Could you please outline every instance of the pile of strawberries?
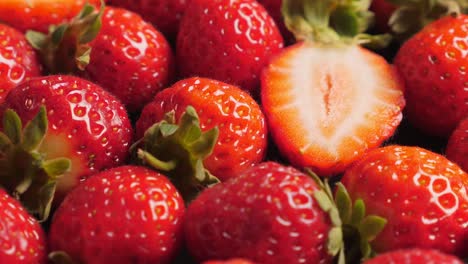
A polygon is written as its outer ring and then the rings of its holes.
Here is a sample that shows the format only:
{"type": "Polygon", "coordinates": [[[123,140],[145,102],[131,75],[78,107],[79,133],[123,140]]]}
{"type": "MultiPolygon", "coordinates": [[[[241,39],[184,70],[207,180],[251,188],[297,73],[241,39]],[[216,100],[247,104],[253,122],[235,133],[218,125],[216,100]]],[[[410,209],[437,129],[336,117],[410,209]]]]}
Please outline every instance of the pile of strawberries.
{"type": "Polygon", "coordinates": [[[465,0],[371,0],[116,0],[98,1],[13,0],[0,2],[0,263],[18,264],[69,263],[176,263],[235,264],[418,263],[461,264],[468,256],[468,61],[468,5],[465,0]]]}

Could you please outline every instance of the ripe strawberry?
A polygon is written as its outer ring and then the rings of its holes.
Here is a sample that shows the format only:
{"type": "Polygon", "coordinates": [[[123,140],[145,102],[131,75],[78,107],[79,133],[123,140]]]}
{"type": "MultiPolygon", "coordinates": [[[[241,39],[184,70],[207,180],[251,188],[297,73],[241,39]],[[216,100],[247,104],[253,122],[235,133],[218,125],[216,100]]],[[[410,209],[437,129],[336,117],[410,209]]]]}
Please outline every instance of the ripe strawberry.
{"type": "MultiPolygon", "coordinates": [[[[300,19],[296,16],[297,2],[290,0],[284,0],[290,9],[290,17],[286,19],[293,27],[297,27],[298,35],[306,39],[285,49],[271,60],[262,74],[261,93],[263,109],[268,121],[272,136],[280,151],[293,165],[300,167],[310,167],[323,177],[343,172],[347,166],[359,158],[365,152],[378,146],[392,135],[402,119],[401,111],[405,104],[403,96],[403,86],[394,70],[382,57],[355,44],[356,39],[345,36],[341,37],[330,27],[328,33],[312,35],[302,32],[303,23],[294,24],[300,19]]],[[[339,16],[343,7],[355,12],[365,12],[352,5],[348,6],[344,5],[334,11],[330,6],[332,16],[339,16]],[[336,11],[337,15],[332,14],[336,11]]],[[[308,9],[321,8],[320,1],[311,6],[307,6],[309,2],[304,0],[302,4],[308,9]]],[[[312,23],[310,27],[318,26],[312,23]]]]}
{"type": "Polygon", "coordinates": [[[221,261],[223,260],[216,260],[206,261],[202,263],[204,264],[254,264],[254,263],[248,260],[238,258],[234,258],[234,259],[227,260],[221,261]]]}
{"type": "Polygon", "coordinates": [[[178,32],[180,21],[185,11],[188,0],[157,0],[147,1],[141,0],[137,1],[131,0],[109,0],[108,4],[130,10],[139,14],[147,21],[151,23],[170,40],[175,40],[178,32]]]}
{"type": "MultiPolygon", "coordinates": [[[[158,173],[142,167],[132,166],[123,166],[114,168],[94,175],[70,193],[58,209],[53,218],[49,235],[50,248],[54,251],[64,251],[76,263],[170,263],[178,249],[181,241],[182,219],[185,208],[182,198],[167,178],[158,173]]],[[[61,253],[57,253],[54,257],[58,257],[61,253]]]]}
{"type": "Polygon", "coordinates": [[[278,27],[283,37],[287,43],[293,43],[294,41],[294,37],[292,33],[288,30],[284,22],[284,20],[282,14],[282,0],[258,0],[259,3],[262,4],[269,13],[274,20],[278,27]]]}
{"type": "Polygon", "coordinates": [[[126,112],[122,104],[106,91],[94,84],[76,77],[56,75],[31,79],[22,83],[11,90],[0,109],[0,113],[4,117],[2,143],[2,154],[0,162],[2,168],[0,182],[18,198],[25,199],[27,204],[34,207],[29,209],[42,215],[46,209],[42,207],[51,201],[51,184],[58,180],[57,190],[59,195],[63,195],[92,173],[108,168],[117,166],[126,161],[127,154],[132,134],[132,129],[126,112]],[[31,122],[23,130],[20,123],[25,124],[31,122]],[[66,172],[59,180],[54,177],[66,172]],[[67,163],[71,163],[71,169],[67,172],[68,167],[67,163]],[[27,190],[19,189],[24,187],[30,186],[27,190]],[[44,173],[50,176],[44,179],[44,173]],[[49,188],[42,188],[45,183],[49,188]],[[55,166],[53,161],[59,162],[55,166]],[[46,109],[40,107],[44,105],[46,109]]]}
{"type": "Polygon", "coordinates": [[[375,25],[377,29],[381,32],[387,32],[391,29],[390,28],[388,24],[389,20],[393,13],[396,9],[396,6],[391,3],[387,0],[373,0],[370,8],[374,13],[375,21],[375,25]]]}
{"type": "Polygon", "coordinates": [[[69,24],[64,24],[57,28],[55,32],[65,31],[61,38],[57,38],[57,34],[53,33],[47,37],[36,34],[29,37],[37,48],[41,49],[43,60],[50,72],[71,73],[76,74],[98,84],[113,94],[122,101],[129,111],[136,112],[154,97],[155,93],[166,86],[172,78],[173,58],[172,51],[164,36],[137,14],[121,8],[107,7],[99,12],[88,6],[69,24]]]}
{"type": "Polygon", "coordinates": [[[8,24],[17,29],[24,32],[27,30],[35,30],[43,32],[47,32],[50,26],[62,23],[78,14],[85,4],[86,3],[92,4],[96,6],[100,6],[100,0],[49,0],[7,0],[5,1],[0,1],[0,20],[4,23],[8,24]]]}
{"type": "Polygon", "coordinates": [[[41,68],[37,57],[32,48],[25,39],[24,35],[15,29],[4,24],[0,24],[0,104],[4,99],[9,90],[23,81],[32,77],[39,76],[41,73],[41,68]]]}
{"type": "Polygon", "coordinates": [[[466,172],[468,172],[468,117],[460,123],[450,137],[447,145],[446,154],[447,158],[456,163],[466,172]]]}
{"type": "Polygon", "coordinates": [[[453,256],[442,253],[436,250],[420,249],[406,249],[402,250],[399,250],[380,255],[372,259],[365,261],[364,264],[388,264],[390,263],[407,264],[463,264],[463,262],[457,258],[453,256]]]}
{"type": "Polygon", "coordinates": [[[211,78],[239,86],[245,90],[256,93],[259,85],[260,72],[271,56],[279,51],[283,46],[283,41],[280,33],[273,20],[264,8],[256,0],[191,0],[188,5],[184,16],[181,21],[176,47],[177,60],[180,73],[182,77],[190,77],[194,75],[211,78]]]}
{"type": "Polygon", "coordinates": [[[468,47],[463,40],[468,32],[466,25],[468,21],[468,16],[463,15],[445,17],[430,24],[404,44],[399,50],[395,59],[395,65],[406,83],[405,96],[407,103],[406,113],[410,122],[425,133],[436,136],[448,137],[468,111],[468,79],[465,73],[468,68],[465,51],[468,47]]]}
{"type": "Polygon", "coordinates": [[[466,244],[468,233],[467,225],[468,221],[468,199],[467,195],[468,175],[457,166],[442,156],[417,147],[397,146],[393,145],[377,149],[369,152],[346,172],[342,180],[352,200],[361,199],[366,203],[367,212],[379,215],[387,219],[388,223],[384,229],[372,243],[377,252],[384,252],[398,249],[415,247],[439,250],[451,254],[455,254],[461,257],[467,255],[466,244]]]}
{"type": "Polygon", "coordinates": [[[12,198],[0,187],[0,263],[16,264],[29,263],[46,264],[46,250],[45,235],[41,227],[35,219],[28,214],[18,202],[18,201],[12,198]]]}
{"type": "Polygon", "coordinates": [[[147,129],[157,122],[163,120],[166,113],[174,110],[177,120],[189,105],[195,108],[199,116],[201,129],[206,132],[216,126],[220,129],[219,138],[214,148],[213,153],[204,160],[205,167],[213,174],[222,180],[226,180],[237,175],[248,168],[262,161],[265,155],[267,144],[267,129],[263,114],[259,106],[249,95],[238,87],[214,80],[196,77],[182,80],[157,94],[153,101],[144,108],[139,119],[136,124],[136,138],[141,138],[147,129]]]}

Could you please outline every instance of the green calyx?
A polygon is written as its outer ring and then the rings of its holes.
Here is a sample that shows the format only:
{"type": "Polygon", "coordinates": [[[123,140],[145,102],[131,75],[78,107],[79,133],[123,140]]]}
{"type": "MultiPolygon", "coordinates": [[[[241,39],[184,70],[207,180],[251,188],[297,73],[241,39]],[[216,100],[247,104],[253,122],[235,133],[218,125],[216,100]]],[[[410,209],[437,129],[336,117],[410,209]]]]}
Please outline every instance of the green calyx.
{"type": "Polygon", "coordinates": [[[374,36],[364,33],[373,21],[373,13],[368,10],[372,0],[283,0],[282,5],[282,11],[286,26],[295,35],[297,40],[305,40],[328,45],[347,44],[359,44],[368,45],[376,47],[386,46],[390,41],[390,35],[376,35],[374,36]]]}
{"type": "Polygon", "coordinates": [[[396,35],[399,41],[403,41],[419,31],[428,24],[444,16],[451,15],[455,15],[468,12],[468,0],[386,0],[390,3],[396,6],[397,8],[392,15],[389,21],[389,25],[394,35],[396,35]]]}
{"type": "Polygon", "coordinates": [[[59,158],[46,160],[44,155],[39,152],[40,147],[47,132],[48,122],[45,107],[41,107],[37,115],[24,128],[19,117],[14,111],[9,109],[5,111],[3,119],[3,130],[0,134],[0,186],[6,190],[15,198],[21,201],[24,207],[41,221],[47,220],[49,214],[58,178],[71,169],[71,160],[64,158],[59,158]]]}
{"type": "Polygon", "coordinates": [[[50,73],[73,73],[84,69],[89,64],[90,60],[91,47],[89,43],[96,38],[102,26],[101,22],[105,4],[102,0],[100,10],[96,10],[94,6],[86,4],[79,14],[72,21],[56,26],[51,26],[48,35],[35,31],[30,31],[26,32],[26,37],[29,42],[35,49],[39,50],[43,64],[45,65],[50,73]]]}
{"type": "Polygon", "coordinates": [[[359,199],[353,204],[349,195],[345,188],[341,183],[337,183],[337,189],[334,197],[331,188],[327,181],[322,181],[316,174],[307,169],[308,174],[312,177],[319,186],[319,190],[315,191],[314,197],[323,211],[328,213],[332,226],[329,232],[328,237],[327,249],[329,254],[336,258],[338,264],[353,263],[358,263],[362,260],[370,257],[374,255],[370,243],[383,229],[387,222],[384,218],[373,215],[366,216],[365,205],[363,201],[359,199]]]}
{"type": "Polygon", "coordinates": [[[174,111],[168,112],[163,120],[155,124],[146,130],[144,137],[132,146],[132,151],[136,153],[139,159],[142,163],[160,171],[171,179],[178,189],[182,194],[187,202],[192,200],[198,193],[201,189],[219,182],[219,180],[203,167],[203,160],[211,154],[217,141],[219,131],[217,127],[211,129],[205,132],[201,130],[198,116],[194,108],[189,106],[181,117],[179,123],[176,123],[174,111]]]}

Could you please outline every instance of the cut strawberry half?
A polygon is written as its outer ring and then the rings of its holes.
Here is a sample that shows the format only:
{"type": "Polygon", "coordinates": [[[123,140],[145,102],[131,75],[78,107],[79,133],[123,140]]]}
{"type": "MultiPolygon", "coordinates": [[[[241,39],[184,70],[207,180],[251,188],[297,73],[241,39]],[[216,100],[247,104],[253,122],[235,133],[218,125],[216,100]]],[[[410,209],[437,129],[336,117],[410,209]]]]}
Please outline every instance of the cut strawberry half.
{"type": "Polygon", "coordinates": [[[402,119],[402,109],[405,105],[402,83],[391,66],[380,56],[356,45],[327,46],[311,42],[301,42],[286,49],[272,60],[270,65],[264,70],[262,78],[262,103],[274,139],[283,155],[287,157],[292,164],[301,167],[310,167],[323,176],[328,176],[343,172],[346,167],[368,150],[378,146],[392,135],[402,119]]]}

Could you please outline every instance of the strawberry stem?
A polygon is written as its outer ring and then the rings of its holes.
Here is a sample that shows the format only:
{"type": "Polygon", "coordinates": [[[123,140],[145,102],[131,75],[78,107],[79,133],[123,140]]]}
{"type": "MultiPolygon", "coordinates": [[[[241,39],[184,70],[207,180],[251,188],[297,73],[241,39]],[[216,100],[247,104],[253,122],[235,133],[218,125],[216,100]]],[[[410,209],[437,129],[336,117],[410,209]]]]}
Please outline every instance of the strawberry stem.
{"type": "Polygon", "coordinates": [[[174,160],[165,162],[158,159],[152,155],[148,152],[141,149],[138,149],[137,153],[138,157],[139,158],[154,168],[158,170],[159,170],[167,172],[172,170],[176,168],[178,162],[174,160]]]}

